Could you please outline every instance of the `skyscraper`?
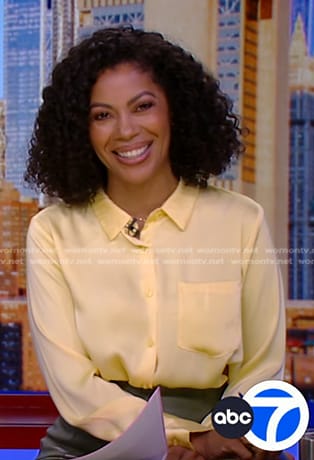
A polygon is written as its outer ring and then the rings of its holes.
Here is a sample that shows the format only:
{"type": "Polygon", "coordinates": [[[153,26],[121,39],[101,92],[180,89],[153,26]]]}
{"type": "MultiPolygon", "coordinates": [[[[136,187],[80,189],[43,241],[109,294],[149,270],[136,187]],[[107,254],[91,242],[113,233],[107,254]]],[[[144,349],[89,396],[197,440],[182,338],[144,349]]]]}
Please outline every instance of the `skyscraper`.
{"type": "MultiPolygon", "coordinates": [[[[246,150],[238,164],[224,174],[219,181],[214,181],[219,185],[244,193],[262,203],[276,248],[286,247],[288,239],[288,127],[289,102],[288,93],[288,50],[289,28],[289,4],[284,0],[216,0],[218,12],[217,23],[217,73],[222,89],[233,99],[235,111],[241,115],[241,123],[249,132],[244,138],[246,150]]],[[[287,278],[286,267],[282,267],[285,281],[287,278]]]]}
{"type": "Polygon", "coordinates": [[[0,298],[21,296],[25,296],[26,290],[25,256],[26,234],[30,219],[38,212],[37,200],[26,198],[22,199],[18,190],[10,183],[2,181],[0,188],[0,252],[1,256],[0,265],[0,298]]]}
{"type": "Polygon", "coordinates": [[[41,61],[41,23],[42,19],[41,10],[43,1],[39,0],[4,0],[4,97],[6,101],[6,179],[14,184],[23,195],[30,196],[35,194],[23,186],[23,174],[25,170],[25,164],[27,153],[27,147],[31,134],[35,117],[40,101],[40,86],[42,70],[41,61]]]}
{"type": "Polygon", "coordinates": [[[235,0],[229,1],[223,0],[219,0],[218,5],[218,26],[217,33],[218,37],[217,46],[217,68],[219,80],[223,90],[232,100],[236,111],[239,111],[239,92],[240,90],[239,83],[241,67],[241,42],[240,38],[241,28],[241,11],[243,7],[241,0],[235,0]]]}
{"type": "Polygon", "coordinates": [[[303,23],[305,35],[306,43],[309,55],[314,56],[314,0],[292,0],[291,5],[291,27],[290,25],[291,36],[298,16],[300,15],[303,23]]]}
{"type": "MultiPolygon", "coordinates": [[[[243,9],[243,5],[241,5],[241,0],[234,0],[230,1],[222,0],[218,0],[218,6],[217,49],[217,70],[218,76],[222,90],[229,96],[233,103],[235,112],[239,113],[240,107],[240,92],[241,52],[241,42],[240,38],[241,26],[241,13],[243,9]]],[[[223,175],[221,179],[223,185],[229,188],[234,188],[233,185],[238,176],[238,169],[237,162],[234,162],[232,166],[223,175]]]]}
{"type": "Polygon", "coordinates": [[[99,28],[110,27],[115,27],[127,24],[131,25],[135,28],[144,28],[144,0],[117,0],[113,1],[107,0],[78,0],[79,16],[79,24],[78,35],[80,40],[90,35],[99,28]]]}
{"type": "Polygon", "coordinates": [[[1,180],[0,195],[0,253],[1,257],[0,266],[0,360],[1,364],[0,375],[0,390],[11,390],[28,389],[40,390],[44,389],[43,382],[36,360],[35,353],[32,347],[29,328],[27,320],[27,309],[26,302],[25,243],[27,230],[30,219],[38,210],[36,200],[24,198],[21,202],[20,192],[11,184],[1,180]]]}
{"type": "Polygon", "coordinates": [[[6,146],[5,131],[5,102],[2,100],[0,100],[0,183],[4,180],[5,174],[5,150],[6,146]]]}
{"type": "Polygon", "coordinates": [[[27,313],[27,307],[25,299],[0,299],[0,360],[1,364],[0,373],[0,391],[14,391],[18,390],[33,391],[46,391],[47,389],[38,365],[34,348],[33,348],[27,313]]]}
{"type": "Polygon", "coordinates": [[[69,48],[73,46],[76,40],[78,23],[77,19],[78,15],[77,3],[76,0],[51,0],[52,18],[52,64],[53,66],[65,56],[69,48]]]}
{"type": "Polygon", "coordinates": [[[309,55],[309,47],[301,13],[299,13],[295,22],[290,47],[290,170],[289,193],[289,246],[292,252],[292,263],[289,267],[289,298],[294,299],[314,299],[314,270],[313,259],[314,237],[314,183],[313,179],[314,171],[314,58],[309,55]]]}

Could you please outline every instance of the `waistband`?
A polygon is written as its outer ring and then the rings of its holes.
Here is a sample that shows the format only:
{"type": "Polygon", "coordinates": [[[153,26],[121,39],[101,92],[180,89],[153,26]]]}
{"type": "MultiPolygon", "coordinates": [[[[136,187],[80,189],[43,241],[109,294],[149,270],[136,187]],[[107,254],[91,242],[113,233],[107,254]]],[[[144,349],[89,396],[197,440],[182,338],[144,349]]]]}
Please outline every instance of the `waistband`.
{"type": "MultiPolygon", "coordinates": [[[[227,385],[226,383],[222,387],[218,388],[203,389],[183,388],[169,388],[160,386],[164,412],[200,423],[211,411],[215,405],[220,399],[227,385]]],[[[135,396],[148,400],[153,393],[155,389],[146,389],[135,387],[124,381],[111,381],[116,384],[123,390],[135,396]]]]}

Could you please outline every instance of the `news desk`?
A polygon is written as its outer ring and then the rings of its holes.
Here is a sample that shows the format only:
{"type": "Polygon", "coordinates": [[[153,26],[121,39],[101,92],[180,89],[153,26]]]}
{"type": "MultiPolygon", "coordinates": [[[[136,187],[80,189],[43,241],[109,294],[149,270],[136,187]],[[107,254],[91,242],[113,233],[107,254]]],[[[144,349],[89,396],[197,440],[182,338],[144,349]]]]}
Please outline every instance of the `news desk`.
{"type": "MultiPolygon", "coordinates": [[[[0,393],[0,460],[33,460],[36,456],[40,444],[40,440],[45,434],[48,427],[52,425],[58,414],[57,410],[49,395],[45,393],[41,394],[17,393],[13,394],[9,393],[0,393]]],[[[296,460],[298,457],[297,445],[288,450],[295,455],[296,460]]]]}
{"type": "Polygon", "coordinates": [[[48,427],[52,425],[58,414],[57,410],[49,395],[45,393],[39,394],[35,393],[0,393],[0,460],[31,460],[35,458],[40,443],[40,439],[44,436],[48,427]]]}

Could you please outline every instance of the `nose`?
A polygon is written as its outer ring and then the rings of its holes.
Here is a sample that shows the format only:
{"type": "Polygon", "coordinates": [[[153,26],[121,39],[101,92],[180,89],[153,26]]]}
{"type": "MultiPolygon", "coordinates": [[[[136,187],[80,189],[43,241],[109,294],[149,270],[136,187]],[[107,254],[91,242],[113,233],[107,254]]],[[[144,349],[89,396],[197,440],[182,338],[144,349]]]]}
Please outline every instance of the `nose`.
{"type": "Polygon", "coordinates": [[[133,114],[127,113],[122,113],[124,114],[120,114],[117,120],[116,127],[117,135],[119,138],[128,139],[132,138],[138,134],[139,128],[134,116],[131,115],[133,114]]]}

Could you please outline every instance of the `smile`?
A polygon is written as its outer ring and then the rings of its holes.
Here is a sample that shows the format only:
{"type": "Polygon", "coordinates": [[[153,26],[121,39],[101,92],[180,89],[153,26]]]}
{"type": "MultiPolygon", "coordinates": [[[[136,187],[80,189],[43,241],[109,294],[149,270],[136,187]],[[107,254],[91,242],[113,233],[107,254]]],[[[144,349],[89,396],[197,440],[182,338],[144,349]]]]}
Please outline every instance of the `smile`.
{"type": "Polygon", "coordinates": [[[148,146],[148,144],[143,147],[124,152],[119,152],[115,151],[114,153],[120,157],[123,158],[127,158],[132,159],[140,157],[146,150],[148,146]]]}

